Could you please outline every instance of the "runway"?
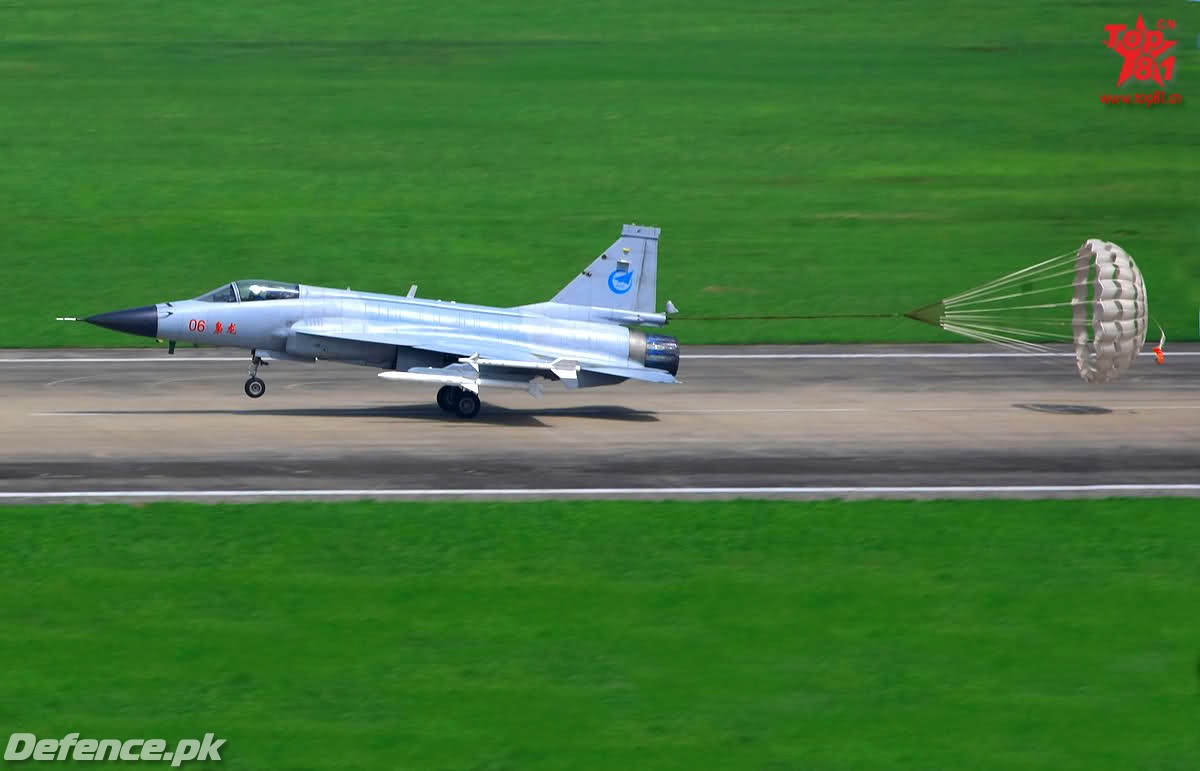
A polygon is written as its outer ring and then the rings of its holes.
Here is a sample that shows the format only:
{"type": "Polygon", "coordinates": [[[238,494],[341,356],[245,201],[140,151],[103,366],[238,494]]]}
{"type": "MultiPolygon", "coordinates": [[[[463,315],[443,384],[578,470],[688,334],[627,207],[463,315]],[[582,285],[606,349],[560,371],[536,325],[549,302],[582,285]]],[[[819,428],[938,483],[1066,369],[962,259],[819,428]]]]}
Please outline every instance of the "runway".
{"type": "Polygon", "coordinates": [[[1102,386],[1082,384],[1069,357],[1006,356],[990,346],[918,346],[686,347],[677,386],[633,384],[568,392],[551,383],[540,401],[521,391],[484,391],[484,410],[473,422],[445,416],[433,402],[433,388],[393,384],[375,376],[376,370],[335,364],[275,362],[259,372],[269,387],[263,399],[250,400],[241,392],[247,362],[240,351],[181,349],[172,357],[163,350],[0,351],[0,501],[352,497],[879,497],[1057,496],[1153,494],[1200,496],[1200,345],[1169,345],[1165,366],[1144,355],[1123,380],[1102,386]]]}

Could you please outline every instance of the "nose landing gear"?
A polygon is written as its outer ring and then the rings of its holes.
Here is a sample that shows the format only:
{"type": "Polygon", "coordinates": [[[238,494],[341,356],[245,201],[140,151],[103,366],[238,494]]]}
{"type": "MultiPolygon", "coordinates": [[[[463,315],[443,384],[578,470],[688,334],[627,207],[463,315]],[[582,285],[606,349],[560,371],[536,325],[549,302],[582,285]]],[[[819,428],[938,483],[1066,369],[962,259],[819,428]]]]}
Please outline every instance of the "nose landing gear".
{"type": "Polygon", "coordinates": [[[248,378],[245,382],[244,387],[244,391],[248,397],[257,399],[263,396],[266,389],[265,382],[257,376],[258,367],[261,365],[265,366],[270,363],[264,362],[256,353],[256,351],[252,351],[251,363],[248,372],[248,378]]]}

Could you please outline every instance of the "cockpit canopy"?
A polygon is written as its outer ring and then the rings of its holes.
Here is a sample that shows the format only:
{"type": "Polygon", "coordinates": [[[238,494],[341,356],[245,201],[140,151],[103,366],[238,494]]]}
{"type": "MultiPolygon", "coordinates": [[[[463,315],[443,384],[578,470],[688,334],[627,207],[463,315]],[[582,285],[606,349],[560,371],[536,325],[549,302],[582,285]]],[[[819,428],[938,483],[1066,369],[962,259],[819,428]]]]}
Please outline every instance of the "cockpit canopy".
{"type": "Polygon", "coordinates": [[[245,302],[263,300],[272,300],[295,299],[299,297],[299,285],[265,280],[251,279],[234,282],[222,286],[196,298],[199,301],[221,303],[245,302]]]}
{"type": "Polygon", "coordinates": [[[272,300],[295,299],[299,297],[299,285],[261,280],[244,280],[234,282],[241,302],[264,300],[272,300]]]}

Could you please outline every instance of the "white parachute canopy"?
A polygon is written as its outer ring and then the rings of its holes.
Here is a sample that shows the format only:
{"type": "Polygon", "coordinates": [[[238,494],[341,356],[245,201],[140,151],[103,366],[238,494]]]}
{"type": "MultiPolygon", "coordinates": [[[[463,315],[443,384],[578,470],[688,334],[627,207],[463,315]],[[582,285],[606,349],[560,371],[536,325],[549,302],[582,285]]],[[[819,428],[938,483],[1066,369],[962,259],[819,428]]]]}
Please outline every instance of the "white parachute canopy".
{"type": "Polygon", "coordinates": [[[1143,345],[1147,331],[1147,295],[1143,278],[1133,259],[1118,245],[1097,239],[1089,239],[1075,252],[1054,257],[907,314],[957,334],[1019,350],[1042,353],[1050,351],[1046,344],[1072,342],[1079,374],[1085,382],[1100,383],[1115,379],[1132,364],[1143,345]]]}

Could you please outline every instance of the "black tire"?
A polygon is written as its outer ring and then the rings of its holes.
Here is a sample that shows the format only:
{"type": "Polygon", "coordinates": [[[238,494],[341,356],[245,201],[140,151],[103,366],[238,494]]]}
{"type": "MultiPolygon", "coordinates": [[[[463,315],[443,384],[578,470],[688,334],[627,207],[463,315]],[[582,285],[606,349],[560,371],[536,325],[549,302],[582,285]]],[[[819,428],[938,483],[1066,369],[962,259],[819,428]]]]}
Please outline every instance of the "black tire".
{"type": "Polygon", "coordinates": [[[442,387],[438,390],[436,399],[439,407],[446,412],[456,412],[455,399],[460,389],[454,386],[447,385],[442,387]]]}
{"type": "Polygon", "coordinates": [[[478,414],[481,408],[481,403],[477,395],[466,389],[460,389],[460,393],[456,397],[454,403],[455,412],[459,417],[468,419],[473,418],[478,414]]]}
{"type": "Polygon", "coordinates": [[[244,390],[247,396],[251,398],[259,398],[263,396],[266,389],[265,382],[261,379],[257,377],[252,377],[247,380],[244,385],[244,390]]]}

